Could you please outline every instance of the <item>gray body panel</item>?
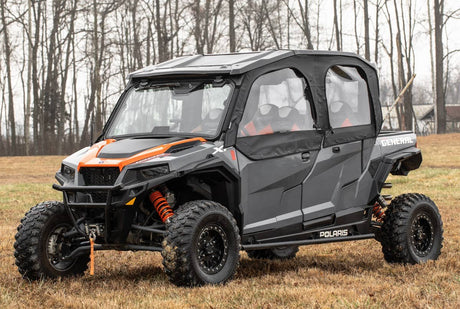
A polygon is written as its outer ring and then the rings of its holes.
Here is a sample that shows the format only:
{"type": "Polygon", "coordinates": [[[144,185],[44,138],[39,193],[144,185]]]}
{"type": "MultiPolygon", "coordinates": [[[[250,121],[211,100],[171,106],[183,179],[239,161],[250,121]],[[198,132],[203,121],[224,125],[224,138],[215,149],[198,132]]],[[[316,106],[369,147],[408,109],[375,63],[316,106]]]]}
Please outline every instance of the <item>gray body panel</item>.
{"type": "Polygon", "coordinates": [[[301,154],[295,154],[282,157],[256,161],[251,161],[242,154],[238,153],[240,165],[241,185],[241,198],[242,208],[245,209],[244,225],[244,231],[248,233],[252,233],[264,230],[279,228],[285,225],[302,224],[302,215],[300,210],[301,204],[301,184],[312,167],[316,156],[316,152],[311,151],[309,160],[303,160],[301,154]]]}
{"type": "Polygon", "coordinates": [[[347,208],[347,200],[342,197],[344,193],[352,191],[356,186],[356,182],[361,174],[361,141],[357,141],[337,146],[324,148],[320,150],[317,160],[313,169],[306,179],[303,181],[302,210],[304,217],[304,221],[312,220],[324,216],[331,214],[341,209],[347,208]],[[333,151],[339,147],[338,153],[333,151]]]}

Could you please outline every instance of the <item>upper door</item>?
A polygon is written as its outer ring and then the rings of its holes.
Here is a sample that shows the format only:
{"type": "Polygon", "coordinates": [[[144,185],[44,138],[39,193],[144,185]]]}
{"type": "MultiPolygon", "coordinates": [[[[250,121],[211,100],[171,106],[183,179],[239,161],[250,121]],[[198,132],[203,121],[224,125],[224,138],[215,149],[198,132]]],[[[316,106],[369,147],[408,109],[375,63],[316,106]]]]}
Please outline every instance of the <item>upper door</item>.
{"type": "Polygon", "coordinates": [[[321,135],[313,128],[315,123],[310,91],[306,79],[298,72],[290,68],[285,68],[263,74],[255,79],[249,92],[244,112],[239,127],[236,145],[238,151],[241,180],[241,202],[244,213],[244,230],[245,234],[277,229],[288,226],[300,228],[302,223],[301,202],[301,184],[311,169],[321,142],[321,135]]]}
{"type": "Polygon", "coordinates": [[[331,67],[327,72],[326,79],[326,94],[330,128],[336,133],[340,133],[341,129],[352,127],[368,126],[372,124],[371,119],[371,110],[368,89],[366,81],[359,73],[358,69],[354,67],[340,66],[336,65],[331,67]]]}
{"type": "Polygon", "coordinates": [[[354,213],[350,209],[356,207],[356,213],[362,213],[361,207],[368,201],[360,199],[367,194],[360,194],[361,190],[359,180],[364,171],[364,157],[369,155],[370,147],[362,147],[367,144],[366,140],[374,138],[369,136],[367,131],[373,124],[372,109],[366,80],[356,67],[335,65],[329,68],[326,74],[325,85],[329,124],[330,128],[325,139],[325,144],[319,155],[314,169],[304,182],[303,187],[303,200],[302,209],[305,221],[318,222],[317,218],[323,217],[328,222],[332,222],[335,218],[345,214],[354,213]]]}

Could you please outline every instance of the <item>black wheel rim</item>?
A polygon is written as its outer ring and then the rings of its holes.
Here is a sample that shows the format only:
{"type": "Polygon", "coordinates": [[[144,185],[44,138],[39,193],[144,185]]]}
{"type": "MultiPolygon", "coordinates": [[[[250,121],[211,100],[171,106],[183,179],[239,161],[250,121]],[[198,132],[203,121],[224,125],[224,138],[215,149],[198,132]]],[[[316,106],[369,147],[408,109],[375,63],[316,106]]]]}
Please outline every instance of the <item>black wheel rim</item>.
{"type": "Polygon", "coordinates": [[[426,213],[418,213],[412,221],[411,228],[411,244],[417,256],[421,257],[425,257],[430,253],[433,246],[434,234],[434,228],[432,220],[426,213]]]}
{"type": "Polygon", "coordinates": [[[224,230],[219,225],[206,225],[201,231],[198,237],[197,246],[197,257],[200,268],[207,274],[215,274],[222,270],[224,267],[228,257],[228,239],[224,230]]]}
{"type": "Polygon", "coordinates": [[[68,224],[60,224],[53,229],[49,234],[45,245],[46,255],[51,267],[58,271],[65,271],[71,268],[75,264],[76,259],[63,260],[63,257],[68,254],[71,250],[71,243],[64,238],[64,234],[70,230],[71,226],[68,224]]]}

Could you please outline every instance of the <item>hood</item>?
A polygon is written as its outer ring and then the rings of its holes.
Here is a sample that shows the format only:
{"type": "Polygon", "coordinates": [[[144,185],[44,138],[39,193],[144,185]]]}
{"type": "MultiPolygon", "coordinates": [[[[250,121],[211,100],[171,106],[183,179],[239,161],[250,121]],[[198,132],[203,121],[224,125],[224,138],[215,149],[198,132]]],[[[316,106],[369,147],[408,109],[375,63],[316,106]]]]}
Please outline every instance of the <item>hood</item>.
{"type": "Polygon", "coordinates": [[[104,146],[97,155],[97,158],[113,159],[114,158],[118,159],[121,158],[128,158],[133,156],[143,151],[165,144],[173,143],[184,139],[177,137],[173,137],[171,138],[145,139],[124,139],[119,141],[113,142],[104,146]]]}
{"type": "Polygon", "coordinates": [[[206,140],[202,138],[193,138],[185,139],[177,137],[170,138],[148,139],[126,139],[118,141],[110,139],[94,144],[82,157],[78,165],[78,170],[82,167],[118,167],[120,171],[127,165],[143,160],[168,153],[174,153],[194,146],[205,142],[206,140]]]}

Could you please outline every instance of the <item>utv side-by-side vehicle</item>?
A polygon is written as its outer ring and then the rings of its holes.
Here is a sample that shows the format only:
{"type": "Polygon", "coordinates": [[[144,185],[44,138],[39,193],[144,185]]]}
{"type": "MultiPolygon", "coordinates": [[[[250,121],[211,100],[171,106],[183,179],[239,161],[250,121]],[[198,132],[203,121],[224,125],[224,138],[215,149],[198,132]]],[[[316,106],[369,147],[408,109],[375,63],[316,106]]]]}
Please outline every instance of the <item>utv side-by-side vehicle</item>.
{"type": "Polygon", "coordinates": [[[392,197],[381,192],[392,185],[386,181],[389,174],[404,175],[420,166],[422,157],[412,132],[381,132],[382,120],[376,68],[355,54],[337,52],[280,50],[263,52],[189,56],[175,59],[131,73],[127,86],[95,144],[79,151],[64,159],[53,188],[63,192],[63,200],[40,203],[27,212],[19,225],[14,246],[16,263],[23,277],[29,279],[51,278],[82,274],[87,269],[91,250],[141,250],[162,252],[164,270],[174,284],[188,286],[223,283],[230,279],[237,269],[241,250],[245,250],[251,259],[293,259],[301,245],[375,238],[381,243],[384,257],[390,263],[418,263],[437,259],[442,248],[443,226],[437,206],[425,195],[413,193],[392,197]]]}

